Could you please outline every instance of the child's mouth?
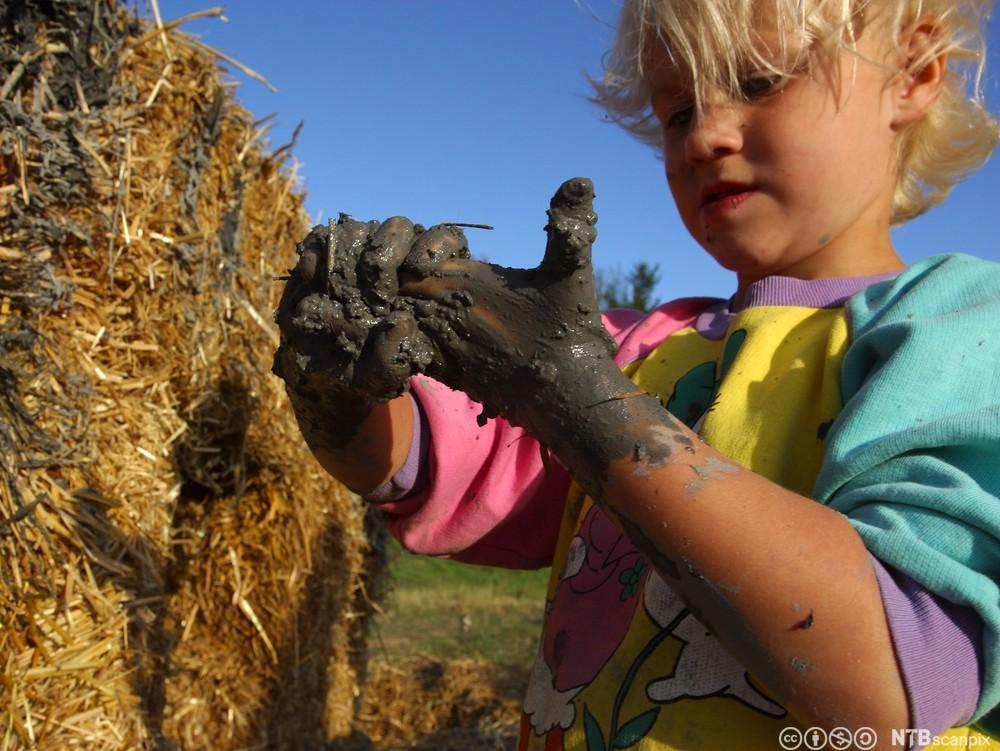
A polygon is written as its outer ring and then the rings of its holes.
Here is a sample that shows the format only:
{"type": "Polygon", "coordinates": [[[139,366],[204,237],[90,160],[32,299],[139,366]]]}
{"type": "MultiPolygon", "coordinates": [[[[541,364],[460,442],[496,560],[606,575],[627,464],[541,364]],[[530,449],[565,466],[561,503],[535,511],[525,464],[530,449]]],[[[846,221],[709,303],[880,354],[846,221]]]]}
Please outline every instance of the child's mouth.
{"type": "Polygon", "coordinates": [[[709,192],[703,200],[702,209],[703,214],[712,215],[724,214],[736,209],[757,192],[752,186],[740,186],[728,189],[709,192]]]}

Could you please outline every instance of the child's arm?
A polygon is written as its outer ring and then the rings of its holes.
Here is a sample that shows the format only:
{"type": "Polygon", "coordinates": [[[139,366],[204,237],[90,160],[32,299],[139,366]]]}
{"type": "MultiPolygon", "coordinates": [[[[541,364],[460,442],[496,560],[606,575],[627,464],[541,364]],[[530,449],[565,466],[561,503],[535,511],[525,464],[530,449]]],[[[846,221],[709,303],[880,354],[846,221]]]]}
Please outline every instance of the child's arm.
{"type": "Polygon", "coordinates": [[[559,457],[576,481],[607,509],[706,625],[799,720],[807,724],[869,726],[887,740],[890,729],[907,726],[907,703],[874,573],[862,540],[842,515],[737,466],[707,446],[649,396],[638,391],[614,364],[594,321],[588,250],[595,218],[590,207],[590,184],[580,180],[567,183],[553,199],[546,256],[539,269],[523,273],[459,261],[442,262],[433,275],[404,282],[405,293],[431,298],[438,302],[437,320],[426,329],[462,331],[459,337],[441,336],[438,342],[451,366],[439,375],[527,428],[559,457]]]}
{"type": "MultiPolygon", "coordinates": [[[[540,446],[536,438],[500,417],[476,425],[483,405],[427,376],[411,378],[411,393],[418,405],[414,443],[404,471],[368,499],[380,506],[390,530],[403,546],[414,552],[450,557],[467,562],[518,568],[532,568],[550,565],[558,536],[570,479],[562,465],[540,446]]],[[[691,298],[664,305],[648,315],[633,310],[614,310],[602,315],[602,324],[620,345],[614,359],[619,367],[648,353],[663,338],[691,323],[711,300],[691,298]]]]}
{"type": "Polygon", "coordinates": [[[845,517],[811,499],[798,495],[736,465],[701,442],[678,421],[668,418],[658,404],[636,400],[618,405],[605,419],[650,452],[647,460],[620,454],[607,458],[606,479],[593,482],[596,492],[664,577],[690,604],[693,611],[799,721],[823,726],[872,727],[885,742],[892,728],[908,727],[908,706],[874,572],[864,543],[845,517]]]}
{"type": "Polygon", "coordinates": [[[383,404],[359,402],[354,409],[343,410],[334,408],[325,413],[319,411],[316,401],[304,399],[288,392],[304,438],[320,465],[329,473],[358,494],[366,494],[384,484],[400,470],[408,455],[413,429],[413,413],[410,396],[405,395],[383,404]],[[353,437],[339,449],[331,446],[320,425],[357,422],[353,437]]]}

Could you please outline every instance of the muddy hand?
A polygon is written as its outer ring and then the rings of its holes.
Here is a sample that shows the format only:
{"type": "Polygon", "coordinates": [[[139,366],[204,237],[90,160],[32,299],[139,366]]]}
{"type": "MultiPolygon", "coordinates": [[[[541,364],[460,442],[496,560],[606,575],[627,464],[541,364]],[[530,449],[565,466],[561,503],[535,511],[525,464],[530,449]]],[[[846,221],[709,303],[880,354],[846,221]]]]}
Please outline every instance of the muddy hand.
{"type": "Polygon", "coordinates": [[[281,333],[280,345],[274,357],[273,372],[283,379],[301,429],[312,448],[338,449],[348,444],[375,401],[386,401],[405,392],[410,375],[423,370],[431,359],[431,343],[418,329],[412,313],[397,300],[398,271],[420,229],[401,216],[382,222],[360,222],[343,215],[335,222],[315,227],[297,247],[298,263],[290,272],[275,318],[281,333]]]}
{"type": "Polygon", "coordinates": [[[275,372],[294,388],[314,387],[339,391],[383,402],[404,392],[409,376],[422,370],[430,360],[430,344],[419,331],[411,313],[397,305],[398,268],[408,254],[417,230],[409,220],[396,216],[383,223],[361,222],[342,215],[336,223],[316,227],[298,246],[299,261],[290,273],[276,316],[281,333],[281,344],[275,358],[275,372]]]}
{"type": "Polygon", "coordinates": [[[591,246],[596,236],[592,183],[584,177],[564,182],[551,201],[546,229],[548,240],[544,257],[537,269],[511,269],[450,256],[440,248],[447,237],[418,238],[401,271],[400,297],[411,300],[419,327],[434,343],[438,351],[427,372],[484,403],[484,414],[501,413],[513,422],[534,430],[553,391],[573,382],[581,369],[607,368],[615,347],[600,321],[591,268],[591,246]]]}

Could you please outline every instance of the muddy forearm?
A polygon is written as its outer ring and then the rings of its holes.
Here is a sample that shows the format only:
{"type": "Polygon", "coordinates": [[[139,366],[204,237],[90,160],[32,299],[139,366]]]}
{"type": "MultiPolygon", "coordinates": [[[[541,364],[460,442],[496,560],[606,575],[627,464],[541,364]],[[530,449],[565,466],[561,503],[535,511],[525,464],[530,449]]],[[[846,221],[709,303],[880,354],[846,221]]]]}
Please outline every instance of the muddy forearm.
{"type": "Polygon", "coordinates": [[[616,520],[670,586],[688,602],[692,611],[794,716],[809,724],[872,726],[884,737],[907,722],[907,704],[874,574],[865,547],[847,520],[833,511],[736,465],[705,444],[650,396],[641,393],[623,376],[591,370],[575,374],[559,396],[547,396],[548,406],[533,416],[535,433],[563,460],[573,476],[616,520]],[[845,669],[844,655],[852,656],[845,669]]]}
{"type": "MultiPolygon", "coordinates": [[[[638,388],[608,359],[569,363],[552,369],[556,377],[536,379],[522,391],[532,395],[511,409],[513,421],[524,426],[561,459],[574,479],[596,500],[602,500],[609,467],[615,461],[629,460],[637,454],[644,455],[650,450],[647,429],[664,432],[681,427],[655,398],[638,388]]],[[[651,449],[659,456],[664,453],[665,447],[656,446],[651,449]]]]}

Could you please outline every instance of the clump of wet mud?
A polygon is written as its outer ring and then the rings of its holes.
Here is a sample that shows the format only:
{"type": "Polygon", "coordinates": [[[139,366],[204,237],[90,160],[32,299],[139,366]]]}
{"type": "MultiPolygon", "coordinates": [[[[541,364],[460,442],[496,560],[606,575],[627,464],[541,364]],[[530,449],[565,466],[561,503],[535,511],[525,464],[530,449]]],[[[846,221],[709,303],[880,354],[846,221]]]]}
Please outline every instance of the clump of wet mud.
{"type": "Polygon", "coordinates": [[[385,402],[406,392],[411,375],[425,372],[436,354],[434,346],[418,326],[415,316],[422,308],[420,302],[399,295],[399,272],[405,263],[412,270],[434,265],[445,252],[451,257],[469,258],[469,252],[462,231],[446,224],[426,230],[403,217],[392,217],[383,223],[359,221],[342,214],[337,221],[315,227],[297,246],[298,263],[290,272],[276,315],[282,338],[272,370],[286,382],[300,425],[313,446],[337,449],[347,444],[374,401],[385,402]]]}
{"type": "Polygon", "coordinates": [[[289,383],[320,382],[327,388],[383,402],[404,392],[408,376],[425,370],[433,357],[433,346],[420,332],[414,320],[415,301],[399,296],[399,270],[410,255],[414,267],[433,262],[426,246],[428,237],[450,239],[452,256],[468,258],[468,249],[460,229],[440,226],[427,231],[403,217],[394,217],[384,222],[361,222],[343,214],[336,222],[317,226],[297,246],[298,263],[289,274],[276,317],[282,332],[282,342],[275,359],[275,372],[289,383]]]}
{"type": "Polygon", "coordinates": [[[561,185],[550,204],[545,256],[537,269],[512,269],[471,260],[465,234],[455,225],[439,225],[426,229],[400,216],[383,222],[361,222],[343,215],[335,222],[314,228],[298,247],[299,262],[290,272],[277,317],[283,339],[275,359],[275,371],[300,400],[311,403],[385,401],[405,392],[410,376],[425,372],[484,403],[484,417],[502,413],[516,423],[531,427],[531,412],[545,407],[539,398],[526,400],[524,395],[538,392],[537,384],[556,384],[571,359],[576,367],[590,360],[610,360],[615,345],[601,325],[593,282],[590,250],[596,234],[592,182],[577,177],[561,185]]]}

